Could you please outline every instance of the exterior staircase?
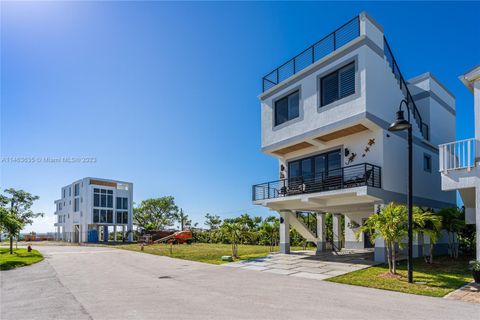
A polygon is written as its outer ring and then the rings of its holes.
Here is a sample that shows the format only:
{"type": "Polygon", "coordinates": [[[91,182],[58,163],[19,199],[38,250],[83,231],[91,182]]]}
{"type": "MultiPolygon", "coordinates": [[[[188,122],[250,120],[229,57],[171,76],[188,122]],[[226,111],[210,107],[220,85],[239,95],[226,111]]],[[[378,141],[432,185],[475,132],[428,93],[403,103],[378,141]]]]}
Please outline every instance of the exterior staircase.
{"type": "Polygon", "coordinates": [[[408,87],[407,83],[404,78],[399,68],[392,51],[385,37],[384,38],[384,52],[385,58],[393,74],[397,81],[410,110],[410,112],[416,123],[424,139],[428,141],[430,139],[429,134],[429,128],[427,124],[422,121],[422,118],[408,87]]]}
{"type": "Polygon", "coordinates": [[[312,242],[316,244],[318,239],[317,235],[316,218],[314,220],[314,214],[308,213],[296,212],[298,213],[292,215],[292,219],[290,221],[291,226],[295,228],[307,241],[312,242]],[[306,219],[311,219],[312,223],[310,225],[306,223],[306,219]]]}

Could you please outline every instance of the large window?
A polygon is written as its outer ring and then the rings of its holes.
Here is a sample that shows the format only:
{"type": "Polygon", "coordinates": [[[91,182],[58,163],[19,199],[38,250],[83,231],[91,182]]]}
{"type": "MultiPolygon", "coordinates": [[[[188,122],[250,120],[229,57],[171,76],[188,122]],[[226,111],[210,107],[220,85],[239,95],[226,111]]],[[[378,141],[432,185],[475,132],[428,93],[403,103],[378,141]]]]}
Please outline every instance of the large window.
{"type": "Polygon", "coordinates": [[[321,106],[324,106],[355,93],[355,63],[350,64],[341,68],[330,74],[321,78],[321,106]]]}
{"type": "Polygon", "coordinates": [[[116,209],[122,209],[127,210],[128,208],[128,198],[124,197],[116,197],[116,209]]]}
{"type": "Polygon", "coordinates": [[[80,192],[80,186],[78,183],[74,185],[74,196],[79,196],[80,192]]]}
{"type": "Polygon", "coordinates": [[[94,207],[111,208],[113,208],[113,190],[109,190],[97,188],[94,188],[94,207]]]}
{"type": "Polygon", "coordinates": [[[128,211],[116,211],[116,223],[119,224],[127,224],[128,222],[128,211]]]}
{"type": "Polygon", "coordinates": [[[93,223],[112,223],[113,225],[113,210],[95,209],[93,209],[93,223]]]}
{"type": "Polygon", "coordinates": [[[275,125],[279,125],[285,122],[293,119],[299,117],[299,91],[296,91],[276,101],[274,110],[275,112],[275,125]]]}
{"type": "Polygon", "coordinates": [[[78,197],[74,199],[74,212],[78,212],[79,210],[80,204],[79,206],[80,202],[80,197],[79,199],[78,197]]]}
{"type": "Polygon", "coordinates": [[[288,163],[288,175],[290,179],[295,178],[303,177],[304,178],[319,177],[323,174],[328,173],[328,176],[336,176],[341,174],[340,170],[336,170],[341,168],[341,158],[340,149],[334,151],[298,160],[292,161],[288,163]]]}

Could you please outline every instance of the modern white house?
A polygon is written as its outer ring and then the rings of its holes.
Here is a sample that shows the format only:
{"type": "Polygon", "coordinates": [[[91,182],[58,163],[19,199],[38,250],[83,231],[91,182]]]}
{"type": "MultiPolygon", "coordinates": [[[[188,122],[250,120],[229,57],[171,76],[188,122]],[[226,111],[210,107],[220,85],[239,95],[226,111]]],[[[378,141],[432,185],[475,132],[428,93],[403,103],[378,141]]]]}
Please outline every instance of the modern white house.
{"type": "Polygon", "coordinates": [[[467,224],[476,224],[476,259],[480,261],[480,157],[480,64],[470,70],[459,78],[474,96],[474,118],[475,134],[474,138],[442,144],[439,146],[440,150],[440,160],[439,164],[442,180],[442,189],[447,191],[458,190],[464,204],[465,210],[465,219],[467,224]]]}
{"type": "Polygon", "coordinates": [[[61,198],[55,201],[57,221],[55,225],[57,233],[57,239],[72,242],[96,242],[101,241],[108,242],[108,233],[114,231],[114,240],[117,241],[117,233],[122,232],[123,238],[132,241],[132,212],[133,184],[128,182],[87,177],[66,186],[61,189],[61,198]]]}
{"type": "MultiPolygon", "coordinates": [[[[408,80],[404,79],[385,37],[383,28],[366,13],[362,13],[263,77],[263,92],[259,95],[261,110],[262,152],[279,160],[278,180],[254,185],[252,189],[253,204],[264,206],[280,213],[280,252],[289,253],[289,227],[293,227],[307,240],[316,243],[318,251],[325,250],[325,213],[333,213],[333,247],[351,249],[373,248],[376,261],[385,261],[385,246],[382,240],[371,244],[368,235],[362,234],[357,241],[355,233],[367,217],[389,202],[406,203],[407,181],[407,141],[405,132],[388,132],[388,127],[396,118],[396,113],[402,100],[407,101],[413,125],[414,161],[414,205],[436,209],[446,207],[456,206],[456,192],[442,192],[438,163],[439,153],[438,145],[453,140],[455,136],[455,97],[432,73],[425,73],[408,80]],[[315,226],[307,225],[300,215],[315,215],[315,226]],[[342,214],[345,218],[345,238],[343,243],[340,238],[342,214]]],[[[427,247],[428,239],[419,236],[414,241],[414,255],[419,256],[427,247]]],[[[441,250],[443,244],[437,244],[437,250],[441,250]]]]}

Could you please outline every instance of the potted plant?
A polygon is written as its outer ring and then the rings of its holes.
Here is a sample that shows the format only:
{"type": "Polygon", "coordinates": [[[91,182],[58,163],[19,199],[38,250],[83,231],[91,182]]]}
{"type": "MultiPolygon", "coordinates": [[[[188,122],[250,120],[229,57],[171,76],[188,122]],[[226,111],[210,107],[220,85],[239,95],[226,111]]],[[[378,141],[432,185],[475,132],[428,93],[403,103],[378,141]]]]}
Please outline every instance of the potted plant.
{"type": "Polygon", "coordinates": [[[475,282],[478,283],[480,283],[480,261],[471,261],[470,264],[472,272],[473,277],[475,282]]]}

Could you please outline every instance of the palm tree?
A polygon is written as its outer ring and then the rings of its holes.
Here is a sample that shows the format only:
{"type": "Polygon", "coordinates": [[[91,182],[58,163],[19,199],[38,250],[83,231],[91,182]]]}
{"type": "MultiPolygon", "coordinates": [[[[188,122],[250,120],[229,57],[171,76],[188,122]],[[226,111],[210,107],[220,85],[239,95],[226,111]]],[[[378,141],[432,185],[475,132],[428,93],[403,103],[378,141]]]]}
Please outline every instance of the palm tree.
{"type": "Polygon", "coordinates": [[[448,234],[448,240],[449,250],[450,256],[454,258],[458,258],[458,240],[457,236],[458,232],[462,229],[465,224],[464,213],[463,211],[457,208],[453,207],[454,208],[445,208],[441,209],[438,213],[442,218],[442,228],[446,230],[448,234]]]}
{"type": "Polygon", "coordinates": [[[229,239],[231,243],[232,253],[232,257],[234,258],[238,258],[238,242],[243,233],[243,229],[241,224],[236,222],[225,222],[221,225],[220,229],[220,233],[224,236],[227,236],[229,239]]]}
{"type": "Polygon", "coordinates": [[[381,210],[380,214],[374,214],[370,216],[356,234],[357,240],[363,232],[370,234],[370,236],[373,243],[377,238],[382,237],[386,243],[387,259],[390,273],[395,274],[396,272],[396,246],[401,243],[399,241],[407,235],[407,210],[405,206],[390,203],[381,210]]]}
{"type": "Polygon", "coordinates": [[[429,246],[429,255],[428,260],[425,256],[427,263],[433,263],[433,248],[439,237],[442,229],[441,217],[434,213],[429,211],[425,211],[415,214],[414,215],[414,231],[418,233],[422,233],[429,236],[430,241],[429,246]]]}
{"type": "Polygon", "coordinates": [[[182,232],[185,228],[185,226],[191,225],[191,221],[188,219],[188,215],[187,215],[183,213],[183,208],[182,210],[181,208],[176,217],[178,222],[179,222],[181,226],[181,230],[182,232]]]}
{"type": "Polygon", "coordinates": [[[279,237],[279,219],[276,218],[272,216],[271,217],[267,217],[260,226],[260,233],[264,235],[268,238],[271,253],[273,251],[279,237]]]}

